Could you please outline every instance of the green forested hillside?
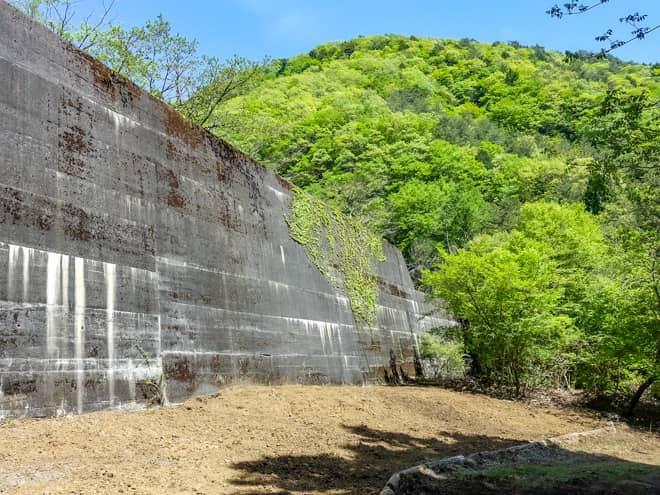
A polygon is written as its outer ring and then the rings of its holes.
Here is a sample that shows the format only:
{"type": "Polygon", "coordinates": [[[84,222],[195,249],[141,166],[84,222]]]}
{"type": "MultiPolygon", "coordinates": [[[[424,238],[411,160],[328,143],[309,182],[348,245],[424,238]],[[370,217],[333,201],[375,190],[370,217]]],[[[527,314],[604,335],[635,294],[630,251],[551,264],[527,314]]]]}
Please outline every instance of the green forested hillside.
{"type": "Polygon", "coordinates": [[[562,55],[538,47],[525,48],[504,44],[487,45],[475,42],[379,36],[320,46],[308,54],[274,62],[265,81],[247,95],[231,100],[218,111],[224,125],[220,134],[300,186],[354,214],[366,217],[377,230],[403,249],[412,267],[428,266],[438,242],[451,251],[478,234],[511,227],[523,203],[542,199],[560,202],[580,202],[594,193],[588,190],[590,165],[594,162],[594,151],[583,142],[596,107],[609,87],[660,96],[659,68],[624,64],[614,59],[566,64],[562,55]]]}
{"type": "Polygon", "coordinates": [[[658,376],[660,345],[660,295],[658,291],[658,187],[660,67],[626,64],[614,58],[583,58],[567,62],[563,55],[536,47],[387,35],[326,44],[291,59],[274,61],[256,88],[223,104],[214,115],[221,135],[307,191],[364,220],[402,250],[416,279],[464,323],[454,334],[472,356],[476,373],[491,382],[514,386],[519,391],[528,385],[561,384],[606,389],[651,384],[658,376]]]}

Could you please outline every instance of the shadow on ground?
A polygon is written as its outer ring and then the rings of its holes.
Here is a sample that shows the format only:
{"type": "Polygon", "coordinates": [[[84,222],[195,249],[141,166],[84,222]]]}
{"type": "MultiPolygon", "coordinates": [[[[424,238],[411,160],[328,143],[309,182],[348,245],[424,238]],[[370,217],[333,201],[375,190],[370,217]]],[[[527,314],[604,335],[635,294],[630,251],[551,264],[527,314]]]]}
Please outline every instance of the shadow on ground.
{"type": "MultiPolygon", "coordinates": [[[[521,444],[519,440],[441,432],[437,436],[443,439],[418,437],[405,434],[382,431],[364,426],[343,426],[353,434],[355,441],[343,447],[349,454],[343,456],[327,454],[313,456],[293,455],[265,457],[257,461],[237,463],[232,466],[243,472],[230,482],[241,489],[240,494],[261,494],[266,492],[284,495],[292,492],[365,495],[379,493],[393,473],[418,464],[426,459],[437,459],[457,455],[504,448],[521,444]],[[272,488],[282,491],[273,492],[272,488]]],[[[588,470],[604,462],[621,473],[643,473],[642,482],[636,479],[611,480],[597,475],[590,480],[588,471],[583,479],[573,479],[560,486],[536,487],[527,488],[512,484],[510,476],[519,481],[531,476],[532,482],[546,474],[535,472],[516,472],[495,478],[478,476],[457,480],[430,479],[410,480],[413,484],[402,494],[409,495],[421,493],[442,495],[459,494],[475,495],[482,494],[502,495],[507,493],[556,495],[565,493],[592,495],[599,494],[648,495],[660,492],[660,467],[634,463],[606,456],[584,455],[557,449],[555,461],[562,461],[569,467],[578,461],[588,470]]],[[[563,476],[552,469],[553,476],[563,476]]]]}
{"type": "Polygon", "coordinates": [[[232,466],[245,473],[231,481],[234,485],[254,488],[254,494],[263,493],[263,486],[274,486],[284,491],[278,493],[301,492],[367,494],[378,493],[393,473],[416,464],[425,459],[446,457],[462,453],[503,448],[519,444],[521,440],[495,438],[484,436],[466,436],[454,433],[440,432],[436,436],[444,439],[418,437],[405,434],[382,431],[364,426],[343,426],[354,435],[355,441],[343,448],[351,453],[347,456],[325,454],[312,456],[296,455],[265,457],[257,461],[237,463],[232,466]]]}

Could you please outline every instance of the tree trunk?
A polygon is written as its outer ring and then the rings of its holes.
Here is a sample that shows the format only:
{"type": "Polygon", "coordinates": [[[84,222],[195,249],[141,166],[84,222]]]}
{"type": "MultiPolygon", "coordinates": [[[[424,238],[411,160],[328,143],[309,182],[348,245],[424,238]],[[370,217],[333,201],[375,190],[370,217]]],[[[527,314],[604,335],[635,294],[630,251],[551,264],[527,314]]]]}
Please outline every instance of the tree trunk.
{"type": "Polygon", "coordinates": [[[646,390],[646,389],[650,387],[655,380],[655,376],[650,376],[638,389],[634,395],[631,399],[628,409],[626,413],[626,417],[632,417],[634,410],[642,396],[646,390]]]}

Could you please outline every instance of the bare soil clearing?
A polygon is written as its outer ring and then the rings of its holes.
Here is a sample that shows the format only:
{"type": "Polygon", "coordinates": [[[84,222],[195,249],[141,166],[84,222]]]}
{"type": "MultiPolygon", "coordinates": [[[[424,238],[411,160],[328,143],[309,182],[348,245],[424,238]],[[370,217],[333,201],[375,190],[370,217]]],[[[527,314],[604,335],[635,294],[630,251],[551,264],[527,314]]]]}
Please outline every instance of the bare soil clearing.
{"type": "MultiPolygon", "coordinates": [[[[111,411],[57,419],[16,421],[0,427],[0,493],[13,494],[251,494],[266,493],[325,494],[377,494],[393,473],[427,459],[501,448],[525,442],[604,426],[603,421],[582,411],[529,405],[429,387],[351,387],[289,386],[275,387],[251,386],[229,388],[216,396],[193,399],[178,407],[135,412],[111,411]]],[[[657,436],[632,432],[608,445],[610,455],[633,462],[660,464],[660,447],[657,436]]]]}

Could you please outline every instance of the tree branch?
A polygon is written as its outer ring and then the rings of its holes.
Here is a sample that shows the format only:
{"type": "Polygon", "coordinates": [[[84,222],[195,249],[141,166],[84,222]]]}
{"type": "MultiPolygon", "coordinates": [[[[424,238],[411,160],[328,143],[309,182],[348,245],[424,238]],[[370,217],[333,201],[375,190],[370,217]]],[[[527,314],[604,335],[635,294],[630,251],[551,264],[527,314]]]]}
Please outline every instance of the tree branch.
{"type": "MultiPolygon", "coordinates": [[[[634,36],[629,39],[624,41],[618,40],[610,41],[610,49],[604,49],[600,52],[603,54],[608,54],[615,50],[632,42],[632,41],[644,39],[647,35],[656,30],[660,29],[660,24],[659,24],[651,28],[644,28],[644,27],[636,29],[633,33],[634,36]]],[[[609,29],[607,34],[602,36],[596,37],[596,41],[604,41],[609,40],[612,31],[609,29]]]]}
{"type": "Polygon", "coordinates": [[[98,22],[92,26],[89,23],[92,13],[85,20],[84,24],[88,27],[84,35],[78,43],[78,48],[82,50],[88,50],[95,45],[97,34],[100,28],[105,22],[110,12],[113,8],[116,0],[112,0],[107,4],[103,3],[104,11],[98,22]],[[87,42],[91,37],[92,39],[89,44],[87,42]]]}
{"type": "Polygon", "coordinates": [[[551,8],[545,12],[552,17],[554,17],[561,19],[564,15],[578,15],[583,14],[605,3],[609,3],[609,0],[600,0],[591,5],[578,4],[578,1],[570,1],[566,3],[561,7],[555,3],[551,8]]]}

